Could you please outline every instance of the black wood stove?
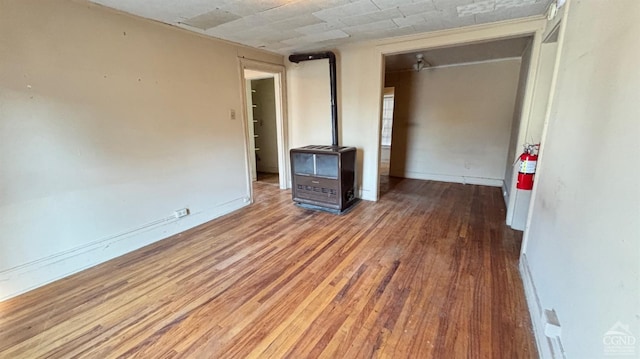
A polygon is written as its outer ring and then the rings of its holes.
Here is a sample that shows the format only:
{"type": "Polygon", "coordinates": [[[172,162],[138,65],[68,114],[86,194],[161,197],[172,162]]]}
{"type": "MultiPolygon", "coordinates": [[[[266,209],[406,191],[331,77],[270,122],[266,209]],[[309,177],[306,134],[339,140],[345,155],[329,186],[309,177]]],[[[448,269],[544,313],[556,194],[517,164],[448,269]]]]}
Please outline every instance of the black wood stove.
{"type": "Polygon", "coordinates": [[[289,61],[297,63],[304,61],[323,59],[329,59],[330,69],[330,76],[332,127],[332,145],[312,145],[290,150],[291,162],[292,194],[293,200],[296,204],[308,208],[325,210],[335,213],[343,213],[356,203],[355,171],[356,165],[356,148],[339,146],[336,85],[336,60],[334,52],[320,52],[322,53],[296,54],[289,56],[289,61]]]}

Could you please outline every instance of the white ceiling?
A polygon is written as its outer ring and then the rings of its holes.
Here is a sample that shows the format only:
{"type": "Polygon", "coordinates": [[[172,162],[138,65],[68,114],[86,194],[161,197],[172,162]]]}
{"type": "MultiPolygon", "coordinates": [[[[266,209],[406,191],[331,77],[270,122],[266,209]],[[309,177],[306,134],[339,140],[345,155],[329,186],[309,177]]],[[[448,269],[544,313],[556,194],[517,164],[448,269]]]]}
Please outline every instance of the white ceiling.
{"type": "Polygon", "coordinates": [[[331,48],[345,43],[413,34],[543,14],[551,0],[136,0],[89,0],[95,3],[211,36],[283,54],[331,48]]]}
{"type": "Polygon", "coordinates": [[[396,55],[385,56],[385,71],[388,72],[412,70],[412,66],[416,63],[416,54],[422,54],[424,59],[430,66],[434,67],[501,59],[508,58],[521,57],[525,49],[531,38],[529,37],[516,38],[485,42],[452,47],[441,48],[396,55]]]}

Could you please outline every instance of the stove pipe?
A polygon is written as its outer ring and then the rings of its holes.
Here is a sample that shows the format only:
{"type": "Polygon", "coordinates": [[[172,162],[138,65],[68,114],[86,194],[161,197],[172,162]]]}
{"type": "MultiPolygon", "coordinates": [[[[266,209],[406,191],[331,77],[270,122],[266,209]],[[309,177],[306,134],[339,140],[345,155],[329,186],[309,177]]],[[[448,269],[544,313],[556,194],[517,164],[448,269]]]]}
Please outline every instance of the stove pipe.
{"type": "Polygon", "coordinates": [[[332,129],[332,146],[338,146],[338,121],[337,104],[336,81],[336,58],[334,53],[330,51],[326,52],[300,54],[293,54],[289,56],[289,61],[296,63],[303,61],[306,61],[322,59],[329,59],[329,65],[331,101],[332,129]]]}

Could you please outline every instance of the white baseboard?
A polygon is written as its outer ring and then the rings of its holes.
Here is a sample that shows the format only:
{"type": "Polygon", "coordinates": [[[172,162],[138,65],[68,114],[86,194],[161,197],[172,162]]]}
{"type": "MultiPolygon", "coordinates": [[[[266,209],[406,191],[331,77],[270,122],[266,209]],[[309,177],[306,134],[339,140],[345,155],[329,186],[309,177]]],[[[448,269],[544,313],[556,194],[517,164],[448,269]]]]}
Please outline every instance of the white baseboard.
{"type": "Polygon", "coordinates": [[[544,311],[538,296],[537,292],[527,261],[526,254],[522,254],[520,258],[519,267],[524,288],[525,296],[530,315],[535,339],[539,357],[543,359],[554,359],[565,358],[564,351],[559,337],[550,338],[546,335],[543,321],[544,315],[544,311]]]}
{"type": "Polygon", "coordinates": [[[213,208],[186,216],[179,219],[172,217],[164,218],[136,229],[98,240],[76,248],[49,256],[0,272],[0,302],[94,266],[199,225],[248,205],[247,199],[243,197],[219,205],[213,208]]]}
{"type": "Polygon", "coordinates": [[[507,185],[505,181],[503,181],[502,186],[502,192],[505,203],[505,206],[508,207],[509,203],[509,191],[507,187],[507,185]]]}
{"type": "Polygon", "coordinates": [[[358,195],[357,197],[363,200],[373,201],[377,201],[377,193],[376,193],[373,191],[366,189],[362,189],[361,187],[358,191],[358,195]]]}
{"type": "MultiPolygon", "coordinates": [[[[467,176],[447,175],[443,175],[426,173],[406,171],[399,176],[400,177],[414,179],[458,183],[476,185],[480,185],[496,187],[503,187],[504,179],[500,179],[477,177],[467,176]]],[[[391,174],[394,176],[398,176],[397,174],[391,174]]]]}

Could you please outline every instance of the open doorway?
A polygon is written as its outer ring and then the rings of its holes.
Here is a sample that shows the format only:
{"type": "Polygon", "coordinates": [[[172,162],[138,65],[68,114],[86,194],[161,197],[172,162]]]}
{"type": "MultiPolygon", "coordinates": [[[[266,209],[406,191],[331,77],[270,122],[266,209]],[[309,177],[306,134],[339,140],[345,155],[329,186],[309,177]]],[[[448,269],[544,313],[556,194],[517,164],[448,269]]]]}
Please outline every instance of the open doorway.
{"type": "Polygon", "coordinates": [[[276,116],[274,75],[251,70],[245,70],[245,74],[247,94],[247,125],[249,132],[250,147],[253,151],[250,162],[251,180],[279,186],[279,176],[276,116]]]}
{"type": "Polygon", "coordinates": [[[380,189],[381,194],[386,193],[389,189],[389,182],[391,158],[392,135],[394,112],[394,87],[385,87],[383,92],[382,123],[381,127],[380,150],[379,177],[380,189]]]}
{"type": "MultiPolygon", "coordinates": [[[[394,87],[394,115],[392,129],[392,148],[388,162],[390,176],[395,177],[479,185],[496,187],[498,193],[503,185],[523,53],[532,41],[530,35],[441,48],[420,50],[385,57],[385,88],[394,87]]],[[[379,172],[384,173],[384,164],[381,160],[379,172]]],[[[381,135],[381,159],[384,154],[381,135]]],[[[380,193],[384,192],[381,177],[380,193]]]]}
{"type": "Polygon", "coordinates": [[[289,184],[286,137],[286,125],[284,77],[285,71],[283,66],[268,64],[242,59],[241,65],[245,105],[244,118],[246,132],[247,173],[249,190],[253,200],[253,183],[258,182],[273,185],[285,190],[289,184]]]}

